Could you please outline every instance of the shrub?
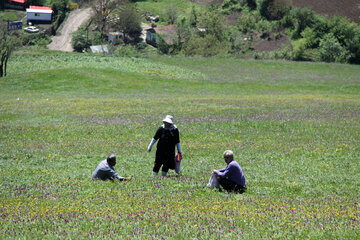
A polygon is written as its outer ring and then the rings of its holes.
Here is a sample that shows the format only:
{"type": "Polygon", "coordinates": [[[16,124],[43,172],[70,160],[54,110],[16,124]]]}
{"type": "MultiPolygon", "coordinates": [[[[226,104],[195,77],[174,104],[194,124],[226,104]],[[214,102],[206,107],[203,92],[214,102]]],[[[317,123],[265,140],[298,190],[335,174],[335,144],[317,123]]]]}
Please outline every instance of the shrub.
{"type": "Polygon", "coordinates": [[[198,22],[197,26],[206,29],[206,34],[209,34],[216,37],[217,40],[222,41],[224,38],[224,32],[225,26],[222,24],[223,20],[221,16],[219,14],[216,9],[213,9],[209,8],[208,10],[201,14],[198,18],[198,22]]]}
{"type": "Polygon", "coordinates": [[[85,28],[84,27],[80,27],[79,29],[72,34],[72,38],[71,42],[73,47],[75,51],[80,52],[87,48],[91,45],[91,42],[89,38],[85,28]]]}
{"type": "Polygon", "coordinates": [[[325,35],[324,40],[323,38],[320,42],[319,48],[321,60],[327,62],[339,62],[343,63],[347,62],[350,56],[349,55],[348,51],[342,47],[338,40],[336,38],[332,33],[328,33],[330,34],[325,35]]]}
{"type": "Polygon", "coordinates": [[[245,35],[237,30],[237,28],[233,27],[231,29],[230,27],[226,37],[227,41],[231,44],[231,49],[233,53],[236,53],[249,46],[251,42],[251,37],[246,35],[245,35]]]}
{"type": "Polygon", "coordinates": [[[290,32],[290,35],[292,39],[299,39],[301,36],[302,31],[306,29],[308,27],[312,28],[312,27],[318,20],[318,18],[314,11],[310,9],[306,8],[295,8],[290,11],[282,20],[282,26],[286,28],[289,28],[290,32]]]}
{"type": "Polygon", "coordinates": [[[328,21],[329,32],[333,34],[334,36],[344,48],[350,53],[349,62],[354,63],[360,63],[360,27],[354,23],[349,22],[349,20],[344,17],[336,16],[328,21]]]}
{"type": "Polygon", "coordinates": [[[22,45],[27,46],[39,46],[44,47],[50,43],[51,42],[51,38],[46,34],[42,31],[41,31],[37,33],[28,34],[30,33],[22,33],[21,36],[22,45]]]}
{"type": "Polygon", "coordinates": [[[221,6],[222,11],[225,13],[230,14],[230,13],[235,11],[236,12],[240,12],[245,4],[246,3],[242,0],[224,0],[221,6]]]}
{"type": "Polygon", "coordinates": [[[176,7],[177,6],[171,5],[166,9],[166,10],[165,14],[168,20],[167,22],[170,24],[174,24],[175,23],[178,16],[178,11],[176,7]]]}
{"type": "Polygon", "coordinates": [[[169,54],[170,52],[171,45],[167,44],[163,37],[159,34],[157,34],[157,43],[158,51],[161,53],[165,54],[169,54]]]}
{"type": "Polygon", "coordinates": [[[313,28],[307,27],[301,34],[302,38],[303,36],[305,47],[307,48],[311,48],[315,46],[320,42],[320,37],[319,39],[316,35],[316,33],[313,28]]]}
{"type": "Polygon", "coordinates": [[[228,43],[224,41],[220,41],[214,36],[209,34],[204,37],[199,37],[198,35],[194,34],[184,45],[182,52],[187,56],[192,56],[194,55],[208,57],[210,56],[221,55],[228,53],[230,48],[228,43]]]}
{"type": "Polygon", "coordinates": [[[265,18],[269,20],[279,20],[283,18],[290,10],[292,5],[291,0],[260,0],[258,6],[260,14],[265,18]]]}
{"type": "Polygon", "coordinates": [[[53,26],[55,31],[56,31],[66,17],[67,7],[69,3],[69,0],[50,0],[50,5],[52,9],[54,12],[54,17],[55,21],[53,21],[53,26]]]}
{"type": "Polygon", "coordinates": [[[116,56],[129,57],[139,57],[140,55],[137,50],[135,46],[129,45],[122,45],[116,49],[114,53],[116,56]]]}
{"type": "Polygon", "coordinates": [[[315,61],[321,61],[321,59],[320,52],[318,48],[314,48],[316,49],[307,49],[303,52],[303,56],[304,60],[315,61]]]}
{"type": "Polygon", "coordinates": [[[238,19],[237,26],[240,32],[246,33],[255,29],[256,23],[261,20],[261,16],[256,12],[252,11],[253,12],[246,13],[244,14],[238,19]]]}
{"type": "Polygon", "coordinates": [[[101,33],[99,31],[96,31],[92,32],[90,36],[87,37],[89,37],[88,42],[89,40],[89,44],[94,45],[100,45],[104,43],[104,40],[101,33]]]}
{"type": "Polygon", "coordinates": [[[292,42],[293,50],[293,60],[305,60],[304,57],[304,53],[306,49],[306,40],[302,38],[302,39],[297,40],[292,42]]]}

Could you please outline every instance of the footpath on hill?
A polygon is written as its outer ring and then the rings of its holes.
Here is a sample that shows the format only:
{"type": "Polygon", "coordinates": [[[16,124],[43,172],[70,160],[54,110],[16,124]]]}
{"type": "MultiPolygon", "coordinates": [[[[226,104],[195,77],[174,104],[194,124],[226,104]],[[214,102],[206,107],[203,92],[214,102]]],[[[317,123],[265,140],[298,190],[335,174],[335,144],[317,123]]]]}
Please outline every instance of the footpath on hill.
{"type": "Polygon", "coordinates": [[[57,50],[69,52],[72,52],[73,50],[71,43],[71,37],[73,32],[75,31],[92,16],[92,9],[90,8],[84,8],[82,9],[78,9],[74,11],[72,11],[63,25],[62,29],[58,33],[57,35],[52,37],[52,42],[47,47],[51,50],[57,50]]]}

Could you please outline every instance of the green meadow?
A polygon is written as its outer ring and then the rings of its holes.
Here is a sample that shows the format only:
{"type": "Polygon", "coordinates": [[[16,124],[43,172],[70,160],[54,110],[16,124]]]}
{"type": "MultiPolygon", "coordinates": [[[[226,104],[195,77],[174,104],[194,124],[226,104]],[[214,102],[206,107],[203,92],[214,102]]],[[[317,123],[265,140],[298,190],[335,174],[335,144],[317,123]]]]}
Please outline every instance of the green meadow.
{"type": "Polygon", "coordinates": [[[0,80],[0,239],[279,239],[360,239],[360,66],[322,63],[244,60],[224,58],[151,57],[147,58],[129,58],[44,51],[22,51],[14,54],[8,64],[8,76],[0,80]],[[171,170],[167,177],[151,177],[156,147],[149,153],[145,150],[166,114],[172,114],[179,130],[183,153],[182,172],[178,177],[171,170]],[[206,187],[211,171],[225,166],[222,153],[228,149],[233,150],[236,159],[242,167],[247,181],[247,192],[243,194],[231,194],[206,187]],[[133,180],[125,183],[92,181],[91,176],[99,162],[111,153],[117,154],[116,170],[121,176],[133,176],[133,180]]]}

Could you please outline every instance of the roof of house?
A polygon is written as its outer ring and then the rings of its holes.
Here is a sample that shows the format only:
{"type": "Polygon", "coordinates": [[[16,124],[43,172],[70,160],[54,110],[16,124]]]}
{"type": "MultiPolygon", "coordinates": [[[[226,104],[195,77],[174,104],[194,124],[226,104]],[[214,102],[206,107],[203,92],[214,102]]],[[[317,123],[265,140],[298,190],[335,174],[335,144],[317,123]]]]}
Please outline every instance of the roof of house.
{"type": "Polygon", "coordinates": [[[31,9],[46,10],[51,10],[53,9],[49,7],[37,6],[30,5],[29,8],[31,9]]]}
{"type": "Polygon", "coordinates": [[[154,28],[148,29],[147,30],[148,32],[160,34],[162,35],[165,42],[169,44],[173,44],[177,38],[177,31],[175,23],[174,25],[165,25],[167,26],[160,25],[154,28]]]}
{"type": "Polygon", "coordinates": [[[14,2],[23,4],[27,1],[25,0],[11,0],[11,2],[14,2]]]}
{"type": "Polygon", "coordinates": [[[157,33],[162,34],[168,34],[173,35],[171,34],[176,34],[176,25],[169,25],[163,26],[161,25],[154,28],[154,29],[157,33]]]}
{"type": "Polygon", "coordinates": [[[49,14],[53,13],[52,9],[47,7],[33,6],[30,5],[30,8],[28,8],[27,7],[26,12],[37,13],[51,13],[49,14]]]}

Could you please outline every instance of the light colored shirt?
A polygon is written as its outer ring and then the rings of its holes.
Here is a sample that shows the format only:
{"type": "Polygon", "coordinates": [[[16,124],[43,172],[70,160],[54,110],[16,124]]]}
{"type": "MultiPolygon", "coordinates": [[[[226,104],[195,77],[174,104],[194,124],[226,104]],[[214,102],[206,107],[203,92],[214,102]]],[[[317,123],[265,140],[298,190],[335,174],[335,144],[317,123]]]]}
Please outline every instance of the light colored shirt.
{"type": "Polygon", "coordinates": [[[109,165],[106,159],[102,161],[101,161],[97,167],[92,175],[92,178],[93,180],[98,179],[105,180],[109,179],[111,180],[116,178],[117,179],[123,179],[123,177],[120,177],[116,172],[113,167],[109,165]]]}
{"type": "Polygon", "coordinates": [[[231,180],[237,184],[242,186],[245,187],[246,183],[245,177],[241,168],[239,164],[234,160],[232,160],[226,167],[226,168],[219,170],[216,171],[216,174],[222,178],[227,178],[231,180]]]}

